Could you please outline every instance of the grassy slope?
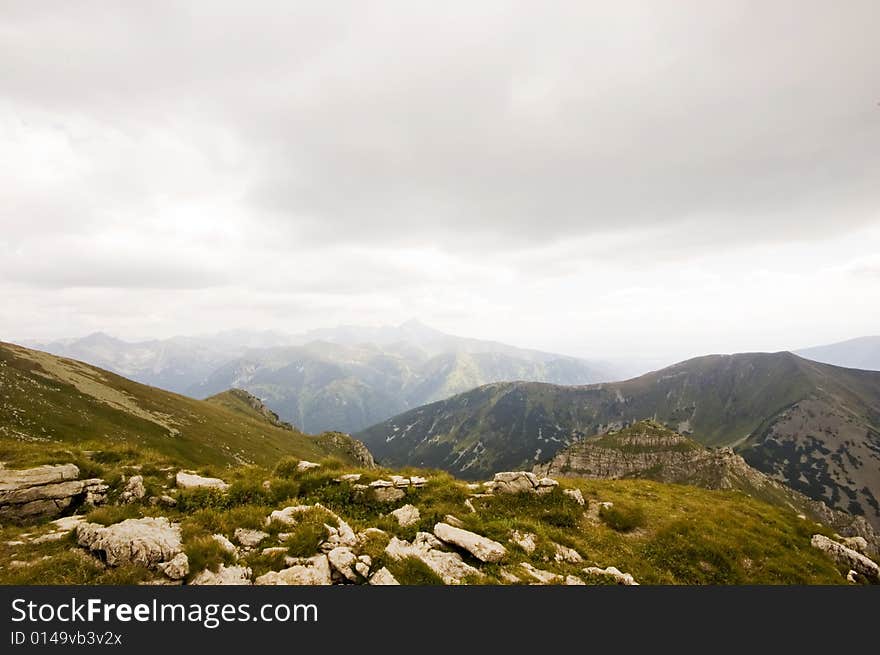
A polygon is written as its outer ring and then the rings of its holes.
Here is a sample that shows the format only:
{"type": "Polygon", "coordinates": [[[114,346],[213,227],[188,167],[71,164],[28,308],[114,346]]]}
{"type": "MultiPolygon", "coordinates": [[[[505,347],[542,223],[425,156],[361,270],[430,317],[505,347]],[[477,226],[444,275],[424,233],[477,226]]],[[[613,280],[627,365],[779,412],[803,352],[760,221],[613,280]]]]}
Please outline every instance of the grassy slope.
{"type": "MultiPolygon", "coordinates": [[[[332,483],[332,478],[352,469],[328,463],[324,468],[302,473],[288,469],[276,475],[255,467],[242,467],[226,473],[233,486],[228,495],[200,492],[179,492],[177,509],[132,505],[95,510],[89,519],[107,523],[133,516],[162,514],[182,523],[185,548],[196,568],[218,565],[224,557],[211,542],[210,534],[222,533],[231,538],[236,527],[266,529],[263,521],[271,510],[294,504],[320,502],[350,522],[356,531],[373,526],[410,541],[417,531],[428,531],[449,512],[464,520],[466,528],[505,543],[509,552],[500,564],[484,565],[465,557],[487,575],[480,583],[499,584],[501,568],[516,570],[520,561],[561,574],[578,575],[594,585],[608,581],[583,575],[583,566],[615,566],[634,575],[643,584],[844,584],[842,572],[810,545],[811,534],[830,531],[809,521],[798,519],[794,512],[769,505],[738,492],[724,492],[639,480],[614,481],[562,480],[564,486],[581,488],[589,503],[585,509],[557,490],[543,498],[529,494],[472,499],[478,512],[470,514],[462,504],[469,494],[465,484],[437,471],[418,471],[430,479],[424,489],[409,488],[405,498],[392,504],[379,503],[357,493],[346,483],[332,483]],[[409,502],[421,509],[419,524],[403,529],[388,514],[389,510],[409,502]],[[538,549],[531,556],[507,541],[512,528],[536,533],[538,549]],[[576,549],[584,558],[583,564],[553,562],[553,542],[576,549]],[[598,511],[600,501],[614,502],[614,512],[598,511]],[[270,479],[268,490],[261,482],[270,479]]],[[[0,530],[0,584],[125,584],[141,581],[150,575],[138,568],[104,569],[72,545],[71,538],[51,543],[14,545],[24,528],[6,526],[0,530]],[[10,565],[13,560],[34,562],[26,568],[10,565]]],[[[362,550],[372,556],[375,567],[386,565],[405,584],[437,583],[433,574],[412,562],[393,562],[382,553],[387,537],[372,539],[362,550]]],[[[286,544],[290,555],[306,555],[315,551],[322,519],[296,527],[286,544]]],[[[257,549],[244,559],[256,575],[281,566],[279,559],[262,555],[257,549]]],[[[279,546],[277,534],[284,527],[268,527],[271,536],[262,546],[279,546]]],[[[361,469],[363,483],[391,472],[361,469]]],[[[147,485],[161,483],[162,471],[150,468],[147,485]]],[[[45,529],[39,526],[26,528],[34,536],[45,529]]]]}
{"type": "Polygon", "coordinates": [[[315,437],[271,425],[256,412],[196,400],[136,383],[111,373],[80,363],[10,344],[0,343],[0,458],[11,466],[26,465],[53,457],[49,453],[60,448],[102,449],[111,446],[127,445],[169,458],[183,465],[226,465],[240,463],[270,464],[286,454],[314,460],[331,455],[353,462],[339,445],[339,435],[315,437]]]}

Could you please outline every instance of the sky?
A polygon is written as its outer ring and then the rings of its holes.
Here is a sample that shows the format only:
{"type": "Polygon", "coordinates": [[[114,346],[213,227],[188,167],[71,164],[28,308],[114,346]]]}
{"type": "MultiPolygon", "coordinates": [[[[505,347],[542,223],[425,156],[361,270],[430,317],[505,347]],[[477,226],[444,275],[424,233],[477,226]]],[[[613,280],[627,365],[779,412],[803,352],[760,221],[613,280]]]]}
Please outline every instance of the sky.
{"type": "Polygon", "coordinates": [[[880,332],[880,4],[874,0],[579,2],[40,2],[0,0],[0,339],[51,339],[104,331],[130,340],[242,328],[294,332],[340,324],[395,324],[414,317],[443,331],[580,356],[682,358],[706,353],[792,349],[880,332]]]}

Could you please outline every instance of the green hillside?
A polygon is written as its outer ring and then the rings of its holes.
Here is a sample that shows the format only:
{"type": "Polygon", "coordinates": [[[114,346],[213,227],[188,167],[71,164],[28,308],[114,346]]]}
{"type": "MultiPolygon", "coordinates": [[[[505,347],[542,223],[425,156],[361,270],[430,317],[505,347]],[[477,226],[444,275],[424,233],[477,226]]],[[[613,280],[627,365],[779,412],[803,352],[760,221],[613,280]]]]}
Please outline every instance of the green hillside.
{"type": "Polygon", "coordinates": [[[269,464],[286,455],[310,459],[334,456],[352,463],[358,462],[351,439],[332,434],[313,437],[287,427],[272,424],[261,412],[230,397],[200,401],[136,383],[114,374],[82,363],[7,343],[0,343],[0,459],[12,466],[46,458],[48,452],[67,446],[97,450],[111,447],[130,446],[163,456],[185,465],[269,464]]]}
{"type": "Polygon", "coordinates": [[[491,384],[402,414],[355,435],[366,443],[378,460],[388,464],[438,467],[467,478],[479,478],[496,471],[525,468],[549,459],[561,449],[582,438],[616,429],[636,420],[652,418],[708,446],[735,446],[751,465],[815,499],[827,502],[830,506],[863,515],[877,527],[880,520],[880,373],[834,367],[805,360],[790,353],[751,354],[700,357],[625,382],[582,386],[565,386],[520,382],[491,384]]]}

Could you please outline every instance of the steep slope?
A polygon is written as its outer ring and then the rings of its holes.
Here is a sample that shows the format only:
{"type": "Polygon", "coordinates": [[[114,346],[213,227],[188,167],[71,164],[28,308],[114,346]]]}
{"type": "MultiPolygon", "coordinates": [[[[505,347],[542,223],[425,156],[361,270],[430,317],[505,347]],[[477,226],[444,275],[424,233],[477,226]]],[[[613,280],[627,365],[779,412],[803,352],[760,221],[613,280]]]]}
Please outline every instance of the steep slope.
{"type": "Polygon", "coordinates": [[[534,467],[533,472],[542,476],[582,477],[592,479],[648,479],[660,482],[693,485],[708,489],[737,490],[770,503],[787,507],[812,519],[831,526],[844,536],[860,536],[866,539],[875,552],[880,548],[880,538],[863,517],[832,509],[820,501],[813,500],[750,466],[730,448],[709,448],[654,421],[637,421],[626,428],[578,441],[558,452],[553,458],[534,467]]]}
{"type": "Polygon", "coordinates": [[[373,344],[353,345],[319,341],[296,347],[253,350],[243,357],[225,364],[187,392],[196,397],[205,397],[231,387],[243,388],[258,396],[284,419],[307,431],[332,430],[354,432],[410,408],[450,396],[490,382],[521,379],[580,385],[597,379],[590,365],[572,358],[531,353],[518,356],[504,352],[468,352],[464,350],[434,354],[408,342],[380,346],[373,344]]]}
{"type": "Polygon", "coordinates": [[[534,466],[580,438],[617,428],[639,419],[651,418],[688,435],[706,446],[736,446],[751,465],[815,499],[826,501],[830,506],[865,515],[876,527],[880,522],[880,373],[852,370],[807,361],[790,353],[754,354],[699,357],[625,382],[574,387],[532,383],[509,383],[489,385],[404,413],[358,434],[380,462],[438,467],[471,479],[495,471],[534,466]]]}
{"type": "Polygon", "coordinates": [[[74,444],[82,448],[127,444],[166,455],[181,463],[195,465],[249,463],[270,464],[286,455],[313,458],[335,456],[352,463],[361,461],[352,455],[360,447],[339,435],[309,436],[289,428],[275,425],[253,407],[250,413],[226,407],[216,399],[212,402],[198,401],[137,383],[86,364],[11,344],[0,343],[0,460],[10,460],[53,445],[74,444]]]}
{"type": "Polygon", "coordinates": [[[880,336],[866,336],[832,344],[814,347],[796,351],[799,356],[815,361],[850,368],[880,371],[880,336]]]}

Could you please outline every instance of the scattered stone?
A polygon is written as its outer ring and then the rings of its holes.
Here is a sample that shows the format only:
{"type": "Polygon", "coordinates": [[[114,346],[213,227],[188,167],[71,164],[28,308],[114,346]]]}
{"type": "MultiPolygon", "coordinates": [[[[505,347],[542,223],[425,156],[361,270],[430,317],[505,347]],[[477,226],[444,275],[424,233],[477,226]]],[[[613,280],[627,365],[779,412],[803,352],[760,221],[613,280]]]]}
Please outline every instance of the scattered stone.
{"type": "Polygon", "coordinates": [[[420,487],[424,486],[427,482],[427,478],[422,477],[418,476],[410,476],[410,484],[415,487],[420,487]]]}
{"type": "Polygon", "coordinates": [[[511,542],[517,545],[530,555],[536,550],[536,540],[537,536],[533,533],[527,532],[521,532],[517,530],[513,530],[511,533],[511,542]]]}
{"type": "Polygon", "coordinates": [[[187,555],[181,552],[169,561],[157,564],[157,568],[169,578],[173,580],[180,580],[185,578],[189,573],[189,564],[187,555]]]}
{"type": "Polygon", "coordinates": [[[190,489],[201,488],[216,489],[222,491],[227,491],[230,485],[218,478],[205,477],[195,474],[180,471],[176,474],[175,481],[177,487],[183,489],[190,489]]]}
{"type": "Polygon", "coordinates": [[[509,571],[505,569],[502,569],[499,575],[502,580],[510,584],[517,584],[522,582],[520,578],[509,571]]]}
{"type": "Polygon", "coordinates": [[[72,515],[70,516],[64,517],[51,521],[51,524],[55,526],[59,530],[69,532],[73,530],[81,523],[86,520],[84,515],[72,515]]]}
{"type": "Polygon", "coordinates": [[[228,566],[221,564],[216,572],[206,569],[197,574],[190,582],[191,585],[212,585],[216,586],[251,585],[252,569],[242,566],[228,566]]]}
{"type": "Polygon", "coordinates": [[[242,528],[236,528],[234,532],[234,539],[241,545],[247,548],[251,548],[256,547],[262,541],[270,536],[268,533],[257,530],[242,528]]]}
{"type": "Polygon", "coordinates": [[[104,561],[111,566],[129,563],[137,564],[154,569],[159,563],[173,559],[182,549],[179,525],[170,523],[166,517],[148,517],[137,519],[130,519],[108,526],[92,523],[81,522],[76,529],[77,543],[95,553],[102,553],[104,561]]]}
{"type": "Polygon", "coordinates": [[[576,564],[581,563],[583,560],[580,554],[574,549],[554,543],[554,551],[555,549],[554,557],[555,561],[576,564]]]}
{"type": "Polygon", "coordinates": [[[272,511],[266,521],[267,525],[276,521],[283,524],[292,526],[297,524],[299,515],[307,512],[321,505],[298,505],[287,507],[281,510],[272,511]]]}
{"type": "Polygon", "coordinates": [[[542,584],[557,584],[562,581],[562,577],[557,574],[544,570],[538,569],[529,563],[524,561],[520,566],[535,580],[542,584]]]}
{"type": "Polygon", "coordinates": [[[169,495],[162,494],[158,498],[158,504],[168,507],[176,507],[177,503],[176,499],[169,495]]]}
{"type": "Polygon", "coordinates": [[[282,546],[275,547],[269,547],[261,549],[261,553],[266,556],[273,556],[281,554],[287,554],[289,548],[282,546]]]}
{"type": "Polygon", "coordinates": [[[472,513],[476,513],[476,510],[470,498],[466,499],[465,498],[464,504],[467,509],[472,513]]]}
{"type": "Polygon", "coordinates": [[[534,493],[543,494],[551,492],[559,483],[555,479],[547,477],[538,479],[536,474],[526,471],[496,473],[492,481],[484,483],[484,486],[489,493],[534,493]]]}
{"type": "MultiPolygon", "coordinates": [[[[344,577],[351,582],[359,582],[361,574],[354,568],[358,564],[364,565],[358,561],[357,556],[347,547],[337,547],[330,551],[327,555],[328,562],[332,568],[344,577]]],[[[369,571],[367,566],[367,573],[369,571]]]]}
{"type": "Polygon", "coordinates": [[[400,584],[387,568],[382,567],[372,575],[372,576],[369,580],[369,585],[398,585],[400,584]]]}
{"type": "Polygon", "coordinates": [[[482,562],[498,562],[506,553],[506,549],[502,544],[472,532],[440,522],[434,525],[434,535],[441,540],[459,547],[467,551],[482,562]]]}
{"type": "Polygon", "coordinates": [[[830,556],[836,563],[846,566],[867,578],[870,582],[880,583],[880,567],[873,561],[864,555],[849,547],[834,541],[820,534],[816,534],[812,536],[811,545],[830,556]]]}
{"type": "Polygon", "coordinates": [[[129,479],[120,495],[120,500],[123,504],[135,502],[144,498],[146,491],[143,480],[143,476],[139,475],[132,475],[129,479]]]}
{"type": "Polygon", "coordinates": [[[583,572],[589,575],[607,576],[613,578],[618,585],[631,586],[638,586],[638,584],[630,573],[623,573],[615,567],[611,566],[604,569],[597,567],[588,567],[583,569],[583,572]]]}
{"type": "Polygon", "coordinates": [[[586,502],[580,489],[566,489],[562,491],[565,495],[570,497],[576,501],[579,505],[584,506],[586,502]]]}
{"type": "Polygon", "coordinates": [[[554,478],[545,477],[538,480],[538,484],[535,492],[542,495],[551,492],[551,491],[560,484],[554,478]]]}
{"type": "Polygon", "coordinates": [[[327,555],[318,555],[310,558],[300,558],[294,559],[292,565],[280,571],[271,571],[259,577],[253,583],[257,585],[332,585],[331,569],[327,555]]]}
{"type": "Polygon", "coordinates": [[[338,521],[338,526],[334,527],[325,523],[324,525],[328,532],[328,537],[320,546],[321,550],[326,553],[338,547],[355,547],[358,543],[358,539],[350,525],[334,514],[330,513],[338,521]]]}
{"type": "Polygon", "coordinates": [[[417,507],[410,504],[406,504],[390,513],[402,527],[408,527],[417,523],[420,519],[420,513],[417,507]]]}
{"type": "Polygon", "coordinates": [[[371,527],[357,534],[358,545],[363,545],[370,539],[374,537],[379,538],[383,538],[387,536],[386,532],[380,529],[371,527]]]}
{"type": "Polygon", "coordinates": [[[584,581],[576,576],[571,575],[567,575],[564,580],[564,584],[569,586],[578,585],[587,585],[584,581]]]}
{"type": "Polygon", "coordinates": [[[478,483],[468,483],[466,486],[468,490],[473,491],[478,491],[482,489],[482,485],[478,483]]]}
{"type": "Polygon", "coordinates": [[[339,483],[346,482],[351,483],[358,482],[361,478],[363,474],[357,473],[350,474],[345,474],[333,479],[334,481],[339,483]]]}
{"type": "Polygon", "coordinates": [[[599,502],[599,507],[605,509],[611,509],[614,505],[614,503],[609,501],[599,502]]]}
{"type": "Polygon", "coordinates": [[[426,533],[419,533],[415,541],[411,544],[407,541],[392,537],[385,549],[385,554],[394,559],[413,557],[423,562],[443,580],[444,584],[451,585],[461,584],[464,578],[471,576],[482,577],[480,571],[464,562],[460,556],[456,553],[442,551],[429,544],[438,543],[431,535],[419,539],[419,535],[426,535],[426,533]]]}
{"type": "Polygon", "coordinates": [[[395,488],[406,488],[410,486],[410,479],[406,477],[396,475],[392,475],[391,478],[392,483],[395,488]]]}
{"type": "Polygon", "coordinates": [[[372,482],[367,485],[371,488],[376,489],[393,487],[394,486],[393,482],[384,479],[380,479],[372,482]]]}
{"type": "Polygon", "coordinates": [[[852,569],[848,571],[846,578],[847,581],[852,584],[858,584],[858,573],[852,569]]]}
{"type": "Polygon", "coordinates": [[[395,502],[404,498],[405,492],[400,489],[391,487],[389,488],[383,488],[373,488],[373,493],[376,500],[380,502],[395,502]]]}
{"type": "Polygon", "coordinates": [[[302,472],[321,467],[321,464],[307,461],[305,460],[300,460],[297,465],[297,471],[302,472]]]}
{"type": "Polygon", "coordinates": [[[358,561],[354,566],[355,570],[358,574],[364,578],[368,578],[370,569],[369,565],[368,565],[363,562],[358,561]]]}
{"type": "Polygon", "coordinates": [[[231,542],[228,538],[221,534],[213,534],[211,538],[220,545],[221,549],[228,553],[233,554],[237,558],[239,554],[238,548],[231,542]]]}
{"type": "Polygon", "coordinates": [[[51,532],[40,536],[33,539],[32,543],[37,544],[60,540],[64,538],[68,535],[70,531],[60,531],[56,532],[51,532]]]}

